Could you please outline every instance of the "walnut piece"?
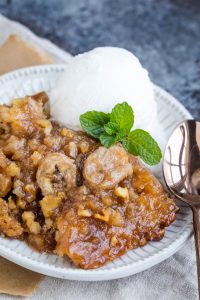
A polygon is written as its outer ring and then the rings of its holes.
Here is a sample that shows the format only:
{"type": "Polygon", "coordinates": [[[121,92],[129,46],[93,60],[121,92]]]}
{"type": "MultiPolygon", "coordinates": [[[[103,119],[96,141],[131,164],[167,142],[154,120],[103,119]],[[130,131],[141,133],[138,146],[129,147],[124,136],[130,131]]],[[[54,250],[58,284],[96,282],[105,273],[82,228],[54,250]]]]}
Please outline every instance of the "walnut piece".
{"type": "Polygon", "coordinates": [[[119,227],[123,226],[124,223],[123,218],[119,211],[111,208],[106,208],[102,210],[102,214],[96,213],[95,215],[94,213],[94,218],[101,220],[107,223],[112,226],[116,226],[119,227]]]}
{"type": "Polygon", "coordinates": [[[115,188],[114,191],[114,195],[118,197],[122,198],[127,201],[129,200],[129,193],[127,188],[124,188],[119,186],[115,188]]]}
{"type": "Polygon", "coordinates": [[[40,201],[40,205],[44,216],[47,218],[51,217],[52,214],[57,207],[58,209],[58,207],[63,199],[62,194],[61,196],[47,195],[40,201]]]}
{"type": "Polygon", "coordinates": [[[10,214],[8,205],[4,200],[0,198],[0,233],[2,233],[9,237],[11,237],[13,238],[21,236],[23,232],[23,229],[19,222],[15,219],[15,217],[10,214]]]}
{"type": "Polygon", "coordinates": [[[85,210],[83,205],[80,205],[78,211],[78,216],[87,217],[93,216],[92,215],[92,214],[91,210],[87,209],[86,208],[85,210]]]}
{"type": "Polygon", "coordinates": [[[23,211],[22,218],[23,220],[26,224],[30,232],[34,234],[39,234],[41,229],[41,227],[39,223],[35,221],[35,216],[33,212],[29,211],[25,211],[24,213],[23,211]]]}

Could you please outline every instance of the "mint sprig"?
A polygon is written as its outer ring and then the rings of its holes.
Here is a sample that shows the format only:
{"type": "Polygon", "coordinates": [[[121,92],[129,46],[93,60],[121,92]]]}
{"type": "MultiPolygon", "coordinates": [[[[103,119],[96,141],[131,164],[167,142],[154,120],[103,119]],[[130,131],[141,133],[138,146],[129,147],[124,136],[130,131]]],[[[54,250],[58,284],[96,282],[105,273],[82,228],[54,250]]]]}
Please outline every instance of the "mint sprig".
{"type": "Polygon", "coordinates": [[[132,128],[134,123],[134,115],[132,107],[126,102],[122,102],[124,103],[118,104],[113,108],[111,113],[110,116],[110,120],[112,124],[117,124],[119,128],[119,131],[124,133],[124,135],[128,134],[132,128]]]}
{"type": "Polygon", "coordinates": [[[80,123],[82,127],[86,132],[87,133],[95,138],[99,139],[100,135],[105,132],[104,125],[108,123],[110,120],[110,115],[103,112],[93,111],[88,111],[80,116],[80,123]]]}
{"type": "Polygon", "coordinates": [[[162,157],[162,153],[156,141],[152,138],[150,134],[144,130],[138,129],[131,131],[134,123],[134,115],[132,107],[126,102],[117,104],[113,109],[111,113],[107,114],[103,112],[94,111],[90,111],[85,113],[80,116],[80,122],[83,129],[90,135],[100,140],[101,144],[108,148],[115,144],[115,143],[120,142],[127,151],[132,154],[136,156],[140,156],[143,161],[150,165],[158,164],[162,157]]]}
{"type": "Polygon", "coordinates": [[[119,124],[112,122],[107,123],[105,126],[104,124],[104,129],[106,133],[110,135],[114,135],[118,133],[120,131],[120,127],[119,124]]]}
{"type": "Polygon", "coordinates": [[[107,148],[109,148],[114,145],[117,141],[117,139],[115,135],[110,135],[106,133],[102,133],[100,136],[100,138],[99,138],[102,145],[103,145],[107,148]]]}
{"type": "Polygon", "coordinates": [[[137,129],[129,133],[127,143],[126,145],[128,152],[136,156],[140,156],[144,162],[145,162],[149,165],[154,165],[158,163],[161,159],[162,158],[162,154],[160,149],[157,143],[151,136],[148,132],[145,131],[140,129],[137,129]]]}

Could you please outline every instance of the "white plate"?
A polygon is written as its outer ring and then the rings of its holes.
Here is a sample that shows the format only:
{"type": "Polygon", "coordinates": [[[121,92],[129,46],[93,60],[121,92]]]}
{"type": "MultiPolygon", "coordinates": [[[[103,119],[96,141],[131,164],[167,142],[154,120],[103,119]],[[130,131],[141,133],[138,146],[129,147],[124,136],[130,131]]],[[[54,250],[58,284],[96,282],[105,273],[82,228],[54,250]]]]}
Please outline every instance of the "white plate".
{"type": "MultiPolygon", "coordinates": [[[[91,281],[115,279],[138,273],[164,260],[176,252],[185,242],[192,232],[191,214],[190,209],[186,206],[180,203],[180,211],[177,215],[176,221],[166,230],[165,238],[158,242],[150,242],[144,247],[133,250],[103,267],[95,270],[82,270],[72,265],[67,258],[61,258],[53,255],[41,254],[33,250],[22,241],[8,239],[0,237],[0,255],[24,267],[40,273],[60,278],[75,280],[91,281]]],[[[19,97],[36,93],[40,91],[44,91],[48,92],[55,84],[59,76],[65,69],[65,65],[49,65],[43,66],[33,67],[19,70],[0,77],[0,103],[8,103],[14,97],[19,97]]],[[[155,86],[155,94],[158,105],[158,114],[159,120],[163,126],[167,138],[177,123],[187,118],[192,118],[188,111],[173,97],[159,87],[155,86]]],[[[159,176],[162,170],[159,170],[159,176]]]]}

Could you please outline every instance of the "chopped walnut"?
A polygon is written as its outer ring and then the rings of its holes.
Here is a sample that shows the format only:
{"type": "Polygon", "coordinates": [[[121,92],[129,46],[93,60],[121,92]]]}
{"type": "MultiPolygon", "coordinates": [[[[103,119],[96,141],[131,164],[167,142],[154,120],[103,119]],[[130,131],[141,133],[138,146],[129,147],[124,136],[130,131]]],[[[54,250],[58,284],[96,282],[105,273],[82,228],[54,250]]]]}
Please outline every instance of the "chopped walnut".
{"type": "Polygon", "coordinates": [[[28,141],[28,145],[32,151],[37,151],[40,145],[40,144],[38,140],[33,138],[34,139],[29,139],[28,141]]]}
{"type": "Polygon", "coordinates": [[[78,216],[87,217],[88,217],[92,216],[92,212],[88,209],[85,209],[83,205],[80,205],[78,211],[78,216]]]}
{"type": "Polygon", "coordinates": [[[20,169],[15,162],[11,162],[7,168],[6,167],[6,172],[8,176],[14,177],[16,177],[14,176],[19,177],[20,173],[20,169]]]}
{"type": "Polygon", "coordinates": [[[29,193],[35,194],[35,188],[34,184],[27,184],[25,187],[25,191],[29,193]]]}
{"type": "Polygon", "coordinates": [[[39,234],[41,230],[41,227],[39,223],[35,221],[35,216],[33,212],[29,211],[25,211],[24,213],[23,211],[22,218],[24,222],[25,222],[30,232],[34,234],[39,234]]]}
{"type": "Polygon", "coordinates": [[[43,157],[43,155],[37,151],[34,151],[30,158],[31,158],[31,160],[34,166],[38,166],[40,163],[43,157]]]}
{"type": "Polygon", "coordinates": [[[10,176],[6,176],[5,174],[1,174],[0,172],[0,197],[2,197],[6,196],[11,189],[12,187],[12,181],[10,176]]]}
{"type": "Polygon", "coordinates": [[[110,242],[111,246],[116,246],[118,242],[117,238],[114,236],[112,237],[110,242]]]}
{"type": "Polygon", "coordinates": [[[12,238],[21,236],[23,232],[23,229],[21,225],[15,218],[12,214],[10,214],[8,205],[4,200],[0,198],[0,233],[2,233],[9,237],[13,237],[12,238]]]}
{"type": "Polygon", "coordinates": [[[3,148],[3,151],[5,155],[12,156],[12,159],[17,160],[23,159],[24,158],[26,141],[24,138],[19,138],[13,135],[12,134],[5,144],[3,148]]]}
{"type": "Polygon", "coordinates": [[[14,181],[13,195],[14,193],[17,197],[22,198],[26,195],[25,194],[23,190],[24,184],[22,181],[17,179],[17,180],[14,181]]]}
{"type": "Polygon", "coordinates": [[[17,206],[22,209],[24,210],[26,206],[26,204],[24,200],[25,199],[19,198],[17,200],[17,206]]]}
{"type": "Polygon", "coordinates": [[[112,226],[116,226],[119,227],[123,226],[124,221],[122,216],[118,210],[115,210],[111,208],[105,208],[104,210],[103,208],[102,214],[96,213],[95,215],[94,213],[94,218],[101,220],[107,223],[112,226]]]}
{"type": "Polygon", "coordinates": [[[45,225],[47,230],[51,228],[53,224],[53,220],[49,219],[51,218],[46,218],[45,221],[45,225]]]}
{"type": "Polygon", "coordinates": [[[114,195],[118,197],[122,198],[127,201],[129,201],[129,193],[127,188],[124,188],[119,186],[115,188],[114,191],[114,195]]]}
{"type": "Polygon", "coordinates": [[[13,199],[11,198],[13,197],[9,197],[8,200],[8,205],[9,209],[13,210],[16,209],[16,205],[13,199]]]}
{"type": "Polygon", "coordinates": [[[33,183],[28,183],[30,184],[26,184],[24,188],[24,190],[26,194],[26,200],[29,204],[30,203],[36,199],[38,189],[37,185],[33,183]]]}
{"type": "Polygon", "coordinates": [[[68,133],[68,129],[64,128],[62,128],[60,132],[61,136],[66,137],[68,133]]]}
{"type": "Polygon", "coordinates": [[[50,121],[45,119],[39,119],[35,121],[37,125],[38,124],[40,127],[44,128],[44,131],[45,135],[49,135],[52,129],[52,125],[50,121]]]}
{"type": "Polygon", "coordinates": [[[7,158],[2,151],[1,149],[0,151],[0,168],[4,169],[5,168],[7,167],[8,163],[8,159],[7,158]]]}
{"type": "Polygon", "coordinates": [[[60,132],[61,136],[71,138],[73,138],[74,134],[74,132],[73,131],[66,128],[62,128],[60,132]]]}
{"type": "Polygon", "coordinates": [[[75,159],[77,155],[78,152],[76,144],[74,142],[70,142],[69,145],[69,155],[70,157],[75,159]]]}
{"type": "Polygon", "coordinates": [[[46,195],[40,202],[40,205],[43,213],[45,217],[46,218],[52,217],[51,216],[55,209],[59,206],[63,199],[63,197],[61,196],[46,195]]]}
{"type": "Polygon", "coordinates": [[[81,141],[79,144],[79,148],[82,154],[83,153],[84,154],[88,152],[90,147],[89,143],[85,141],[81,141]]]}
{"type": "Polygon", "coordinates": [[[47,135],[44,139],[44,144],[48,147],[53,147],[51,148],[55,150],[55,151],[61,147],[62,143],[62,138],[59,136],[55,136],[47,135]]]}
{"type": "Polygon", "coordinates": [[[105,205],[109,207],[110,206],[111,206],[113,202],[112,198],[108,196],[104,196],[103,198],[102,196],[102,201],[105,205]]]}

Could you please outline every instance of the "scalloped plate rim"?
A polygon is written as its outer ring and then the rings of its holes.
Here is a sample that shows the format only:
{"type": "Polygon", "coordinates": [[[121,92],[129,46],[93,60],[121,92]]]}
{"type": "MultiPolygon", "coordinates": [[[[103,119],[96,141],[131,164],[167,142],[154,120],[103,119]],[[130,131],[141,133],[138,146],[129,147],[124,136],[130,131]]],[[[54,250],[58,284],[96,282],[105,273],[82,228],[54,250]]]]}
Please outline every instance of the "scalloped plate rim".
{"type": "MultiPolygon", "coordinates": [[[[175,238],[170,240],[170,243],[163,248],[158,250],[157,252],[135,262],[113,267],[106,270],[101,268],[92,270],[83,270],[78,268],[74,269],[70,269],[49,264],[44,262],[40,262],[28,256],[24,256],[19,252],[15,251],[10,248],[0,244],[0,255],[5,258],[28,269],[47,275],[59,278],[84,281],[99,281],[115,279],[135,274],[145,270],[159,263],[172,255],[182,247],[185,242],[192,234],[192,223],[190,222],[188,217],[187,221],[180,231],[176,234],[175,238]]],[[[21,69],[10,72],[0,77],[0,87],[5,85],[20,78],[29,77],[33,77],[40,74],[48,76],[48,73],[55,72],[59,74],[64,71],[67,65],[63,64],[58,64],[56,65],[49,65],[35,66],[21,69]]],[[[179,101],[170,94],[155,84],[155,90],[162,95],[170,104],[175,106],[182,114],[186,118],[192,118],[191,114],[187,110],[179,101]]]]}

